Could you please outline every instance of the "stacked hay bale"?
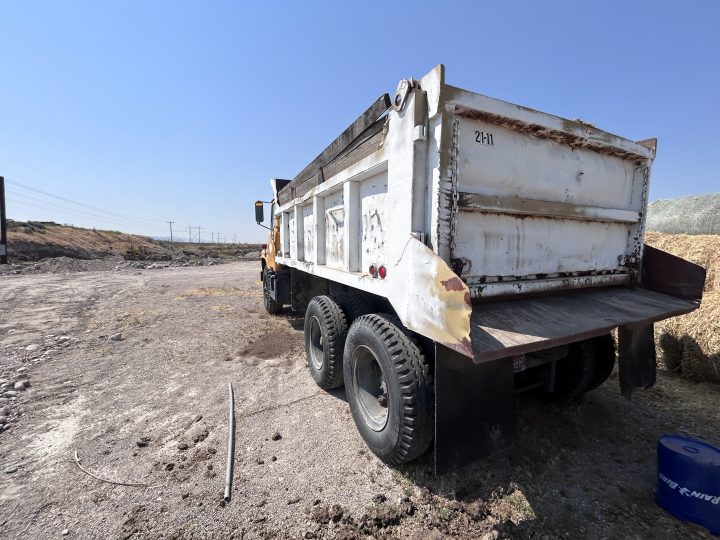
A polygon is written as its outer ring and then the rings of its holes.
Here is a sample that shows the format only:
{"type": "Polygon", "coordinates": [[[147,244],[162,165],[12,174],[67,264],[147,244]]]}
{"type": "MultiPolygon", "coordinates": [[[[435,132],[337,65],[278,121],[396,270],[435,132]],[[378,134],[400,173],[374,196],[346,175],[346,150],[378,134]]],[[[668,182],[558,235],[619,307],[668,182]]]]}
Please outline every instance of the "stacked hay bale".
{"type": "Polygon", "coordinates": [[[720,234],[720,192],[654,201],[649,205],[646,226],[648,230],[674,234],[711,235],[720,234]]]}
{"type": "Polygon", "coordinates": [[[646,242],[652,246],[700,265],[706,269],[707,274],[701,307],[692,313],[660,322],[655,325],[655,336],[658,347],[658,362],[668,370],[675,371],[695,380],[720,382],[720,235],[703,235],[667,234],[656,232],[647,232],[646,242]]]}

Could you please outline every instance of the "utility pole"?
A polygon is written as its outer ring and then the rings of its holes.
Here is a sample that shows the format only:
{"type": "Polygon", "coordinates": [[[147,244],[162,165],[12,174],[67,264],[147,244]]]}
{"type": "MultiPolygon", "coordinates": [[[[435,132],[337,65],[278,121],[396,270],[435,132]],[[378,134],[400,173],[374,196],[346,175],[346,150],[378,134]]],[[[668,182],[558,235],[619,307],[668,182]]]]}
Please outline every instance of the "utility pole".
{"type": "Polygon", "coordinates": [[[170,227],[170,241],[172,244],[173,240],[173,236],[172,227],[173,223],[176,223],[173,221],[167,221],[170,227]]]}
{"type": "Polygon", "coordinates": [[[189,224],[187,228],[188,232],[188,242],[191,243],[192,243],[192,236],[193,238],[192,232],[192,228],[189,224]]]}
{"type": "Polygon", "coordinates": [[[202,228],[201,226],[197,226],[197,235],[198,243],[201,243],[201,232],[202,228]]]}
{"type": "Polygon", "coordinates": [[[237,236],[235,233],[233,236],[233,244],[237,244],[237,236]]]}
{"type": "Polygon", "coordinates": [[[4,181],[4,177],[0,176],[0,264],[8,264],[7,253],[7,231],[6,214],[4,181]]]}
{"type": "Polygon", "coordinates": [[[211,242],[214,242],[214,234],[216,233],[212,232],[210,233],[211,235],[211,242]]]}

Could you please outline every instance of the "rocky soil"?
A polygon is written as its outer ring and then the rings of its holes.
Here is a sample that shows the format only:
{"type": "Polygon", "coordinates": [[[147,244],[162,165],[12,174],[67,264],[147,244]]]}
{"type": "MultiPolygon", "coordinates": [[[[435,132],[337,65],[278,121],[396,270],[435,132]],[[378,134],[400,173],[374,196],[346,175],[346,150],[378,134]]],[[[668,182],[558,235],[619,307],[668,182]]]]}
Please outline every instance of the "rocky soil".
{"type": "Polygon", "coordinates": [[[702,528],[680,522],[655,505],[653,491],[656,479],[655,444],[661,433],[685,433],[720,443],[720,425],[707,412],[720,410],[718,386],[690,381],[661,371],[657,386],[627,401],[620,396],[615,375],[598,390],[569,405],[551,405],[523,397],[519,403],[518,441],[506,450],[450,475],[434,477],[429,456],[399,468],[389,468],[367,451],[354,426],[342,389],[326,394],[314,385],[305,365],[301,318],[288,313],[274,318],[263,312],[257,262],[235,262],[219,265],[141,268],[116,262],[108,270],[0,275],[0,535],[4,538],[489,538],[709,538],[702,528]],[[234,385],[237,421],[235,477],[232,502],[222,502],[226,456],[228,382],[234,385]]]}
{"type": "Polygon", "coordinates": [[[226,263],[232,260],[259,260],[259,252],[250,252],[245,255],[232,258],[188,256],[179,255],[167,261],[145,260],[125,260],[121,257],[111,256],[89,260],[66,257],[53,257],[34,262],[17,262],[5,265],[0,265],[0,276],[13,274],[17,275],[42,274],[50,273],[55,274],[64,274],[79,272],[108,270],[145,269],[153,270],[172,267],[209,266],[226,263]]]}

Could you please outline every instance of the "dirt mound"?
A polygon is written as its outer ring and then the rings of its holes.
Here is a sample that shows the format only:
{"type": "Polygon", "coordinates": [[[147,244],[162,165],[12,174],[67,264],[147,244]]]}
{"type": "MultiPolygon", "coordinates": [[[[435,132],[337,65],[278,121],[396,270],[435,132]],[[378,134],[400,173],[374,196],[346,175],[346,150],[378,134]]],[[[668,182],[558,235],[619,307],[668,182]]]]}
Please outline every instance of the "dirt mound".
{"type": "Polygon", "coordinates": [[[32,261],[52,257],[70,257],[76,259],[91,259],[102,258],[109,255],[123,255],[130,250],[145,249],[149,252],[165,251],[151,238],[119,232],[83,228],[49,222],[20,222],[8,219],[8,254],[11,261],[32,261]]]}
{"type": "Polygon", "coordinates": [[[15,264],[0,265],[0,275],[8,275],[15,274],[20,275],[43,274],[66,274],[78,272],[111,270],[118,259],[110,257],[102,259],[94,259],[90,260],[73,258],[64,256],[47,258],[36,262],[23,262],[15,264]]]}
{"type": "Polygon", "coordinates": [[[707,275],[701,307],[692,313],[655,324],[656,341],[659,351],[659,361],[667,370],[676,371],[694,380],[720,382],[720,235],[702,235],[668,234],[649,232],[646,238],[648,244],[700,265],[706,269],[707,275]]]}
{"type": "Polygon", "coordinates": [[[129,262],[119,268],[163,268],[167,266],[204,266],[235,260],[259,260],[261,244],[193,243],[169,242],[148,237],[113,231],[90,229],[39,221],[24,222],[8,220],[8,254],[11,264],[21,263],[15,268],[0,268],[0,274],[41,273],[47,266],[47,272],[70,272],[91,269],[111,269],[112,265],[95,264],[85,265],[79,263],[69,264],[65,261],[55,263],[42,261],[54,258],[81,260],[103,260],[121,257],[129,262]],[[40,266],[28,267],[27,262],[37,262],[40,266]]]}

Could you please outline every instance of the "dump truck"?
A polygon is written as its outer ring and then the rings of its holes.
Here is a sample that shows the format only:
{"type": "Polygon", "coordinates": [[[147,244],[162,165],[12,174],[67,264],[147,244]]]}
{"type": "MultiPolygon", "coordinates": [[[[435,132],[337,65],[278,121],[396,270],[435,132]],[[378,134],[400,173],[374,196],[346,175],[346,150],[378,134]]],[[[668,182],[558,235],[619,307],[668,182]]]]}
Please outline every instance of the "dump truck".
{"type": "Polygon", "coordinates": [[[568,120],[446,84],[444,67],[440,64],[420,79],[402,79],[393,95],[383,94],[293,179],[271,179],[272,200],[255,202],[256,222],[265,224],[265,205],[269,205],[269,239],[260,256],[265,309],[275,315],[286,307],[304,314],[304,340],[310,374],[322,389],[344,386],[354,423],[368,447],[391,466],[416,459],[432,447],[435,469],[440,473],[461,466],[513,441],[518,393],[531,392],[541,399],[568,400],[598,387],[611,375],[617,360],[620,390],[628,398],[634,389],[651,387],[657,378],[653,322],[696,310],[701,300],[705,269],[643,244],[651,166],[657,150],[654,138],[635,142],[603,131],[582,120],[568,120]]]}

